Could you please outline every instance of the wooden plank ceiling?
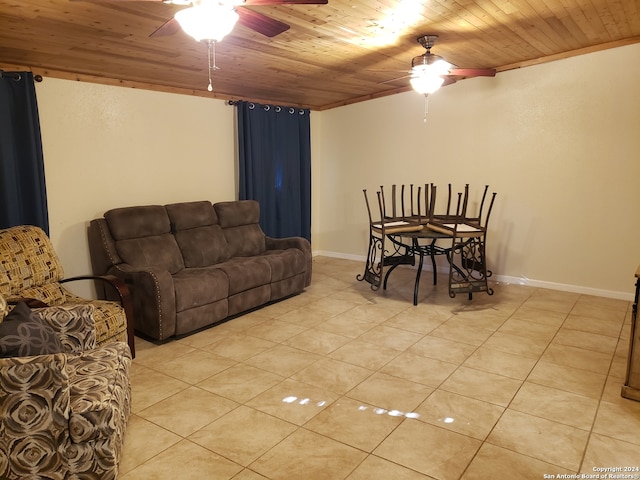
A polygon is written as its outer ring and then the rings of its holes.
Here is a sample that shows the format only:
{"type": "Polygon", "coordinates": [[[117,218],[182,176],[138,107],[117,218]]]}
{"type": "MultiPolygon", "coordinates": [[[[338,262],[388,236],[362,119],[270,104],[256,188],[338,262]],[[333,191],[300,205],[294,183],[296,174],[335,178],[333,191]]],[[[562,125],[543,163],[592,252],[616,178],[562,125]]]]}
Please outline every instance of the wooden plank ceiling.
{"type": "Polygon", "coordinates": [[[66,78],[228,99],[242,99],[306,107],[320,110],[405,91],[410,88],[408,78],[401,78],[409,68],[413,57],[425,53],[415,38],[426,33],[440,36],[432,51],[458,67],[491,67],[501,71],[640,41],[640,0],[329,0],[328,5],[260,6],[247,7],[289,24],[289,30],[273,38],[263,36],[239,24],[217,45],[213,92],[208,92],[207,51],[205,42],[197,42],[181,31],[172,36],[152,37],[148,36],[183,7],[159,2],[139,1],[0,0],[0,70],[30,70],[45,77],[66,78]]]}

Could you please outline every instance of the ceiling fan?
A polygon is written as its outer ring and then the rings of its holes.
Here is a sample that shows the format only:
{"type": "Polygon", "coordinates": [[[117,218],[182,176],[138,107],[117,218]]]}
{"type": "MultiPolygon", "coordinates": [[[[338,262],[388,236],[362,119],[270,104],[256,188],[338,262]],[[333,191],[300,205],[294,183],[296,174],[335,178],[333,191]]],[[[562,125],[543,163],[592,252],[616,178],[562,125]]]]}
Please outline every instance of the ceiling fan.
{"type": "MultiPolygon", "coordinates": [[[[163,36],[175,34],[182,26],[184,30],[183,21],[193,22],[199,19],[207,21],[209,29],[213,28],[212,23],[231,25],[230,31],[236,21],[242,25],[268,37],[273,37],[289,29],[289,25],[245,7],[250,6],[285,5],[316,5],[327,4],[329,0],[137,0],[141,1],[151,1],[190,7],[179,11],[175,16],[156,29],[150,36],[163,36]]],[[[201,37],[195,39],[199,40],[203,39],[219,41],[222,39],[201,37]]],[[[221,25],[220,30],[225,28],[221,25]]]]}
{"type": "Polygon", "coordinates": [[[426,95],[433,93],[441,87],[454,83],[458,80],[465,78],[484,76],[494,77],[497,71],[492,68],[458,68],[447,62],[441,57],[431,53],[431,49],[437,40],[439,35],[423,35],[417,38],[417,42],[426,49],[425,53],[412,59],[411,68],[407,75],[386,82],[394,81],[404,78],[409,77],[413,88],[421,94],[426,95]]]}
{"type": "MultiPolygon", "coordinates": [[[[212,72],[218,69],[215,63],[215,43],[220,41],[233,30],[236,23],[240,24],[268,37],[274,37],[288,30],[290,25],[245,7],[250,6],[285,5],[318,5],[327,4],[329,0],[132,0],[136,1],[158,2],[189,7],[180,10],[171,18],[149,35],[155,37],[173,35],[181,29],[198,41],[205,40],[208,46],[208,63],[209,83],[206,90],[212,91],[212,72]]],[[[127,0],[88,0],[100,2],[117,3],[127,0]]]]}

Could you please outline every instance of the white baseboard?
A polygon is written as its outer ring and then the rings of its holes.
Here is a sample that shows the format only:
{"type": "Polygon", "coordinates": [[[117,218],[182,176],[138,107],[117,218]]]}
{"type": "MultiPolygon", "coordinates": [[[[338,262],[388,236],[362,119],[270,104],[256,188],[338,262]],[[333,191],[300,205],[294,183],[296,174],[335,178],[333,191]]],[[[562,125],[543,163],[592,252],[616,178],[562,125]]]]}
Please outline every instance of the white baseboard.
{"type": "MultiPolygon", "coordinates": [[[[577,285],[573,285],[532,279],[520,277],[516,277],[494,274],[491,278],[492,281],[510,284],[515,284],[581,294],[604,297],[632,302],[635,299],[633,293],[615,291],[600,289],[577,285]]],[[[366,257],[361,255],[355,255],[319,250],[313,252],[313,256],[321,256],[356,261],[366,262],[366,257]]],[[[428,265],[426,261],[422,271],[432,271],[431,265],[428,265]]],[[[438,269],[439,273],[447,274],[449,272],[443,269],[438,269]]]]}

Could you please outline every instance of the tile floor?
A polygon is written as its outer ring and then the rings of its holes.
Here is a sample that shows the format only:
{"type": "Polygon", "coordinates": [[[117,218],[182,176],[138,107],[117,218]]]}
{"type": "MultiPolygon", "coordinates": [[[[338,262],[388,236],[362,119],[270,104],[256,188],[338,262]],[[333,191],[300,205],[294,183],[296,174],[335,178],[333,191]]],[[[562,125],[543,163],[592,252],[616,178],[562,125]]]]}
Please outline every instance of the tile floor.
{"type": "Polygon", "coordinates": [[[393,273],[388,291],[372,292],[368,284],[354,280],[363,263],[322,257],[314,259],[313,283],[304,293],[196,334],[158,346],[138,338],[132,372],[133,410],[126,436],[120,480],[187,479],[237,480],[280,479],[414,480],[423,479],[539,479],[568,474],[595,474],[594,468],[640,467],[640,403],[622,398],[630,324],[630,302],[514,285],[495,284],[495,295],[476,294],[471,302],[464,296],[449,299],[443,275],[439,287],[430,286],[430,275],[424,275],[419,306],[412,306],[414,269],[399,269],[393,273]]]}

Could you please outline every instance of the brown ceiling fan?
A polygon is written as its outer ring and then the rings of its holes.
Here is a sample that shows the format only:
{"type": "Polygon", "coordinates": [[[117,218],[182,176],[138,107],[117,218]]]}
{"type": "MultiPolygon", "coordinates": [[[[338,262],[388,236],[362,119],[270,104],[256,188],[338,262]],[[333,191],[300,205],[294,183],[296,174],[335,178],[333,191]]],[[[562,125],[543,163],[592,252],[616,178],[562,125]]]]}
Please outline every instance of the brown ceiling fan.
{"type": "MultiPolygon", "coordinates": [[[[258,12],[244,7],[253,6],[284,5],[320,5],[327,4],[329,0],[131,0],[149,2],[164,3],[188,7],[192,9],[201,7],[211,10],[233,12],[237,15],[237,22],[246,27],[268,37],[273,37],[289,29],[289,25],[258,12]]],[[[173,35],[182,28],[179,22],[174,16],[150,34],[151,37],[173,35]]],[[[130,0],[88,0],[103,3],[118,3],[130,0]]],[[[194,11],[194,16],[198,15],[194,11]]]]}
{"type": "Polygon", "coordinates": [[[410,78],[413,88],[420,93],[427,95],[434,92],[439,88],[456,82],[458,80],[465,78],[484,76],[494,77],[496,73],[495,68],[459,68],[446,62],[442,57],[431,53],[431,49],[437,40],[439,35],[423,35],[417,38],[417,42],[425,48],[425,53],[412,59],[411,70],[407,72],[407,75],[383,82],[381,83],[387,83],[399,80],[403,78],[410,78]]]}

